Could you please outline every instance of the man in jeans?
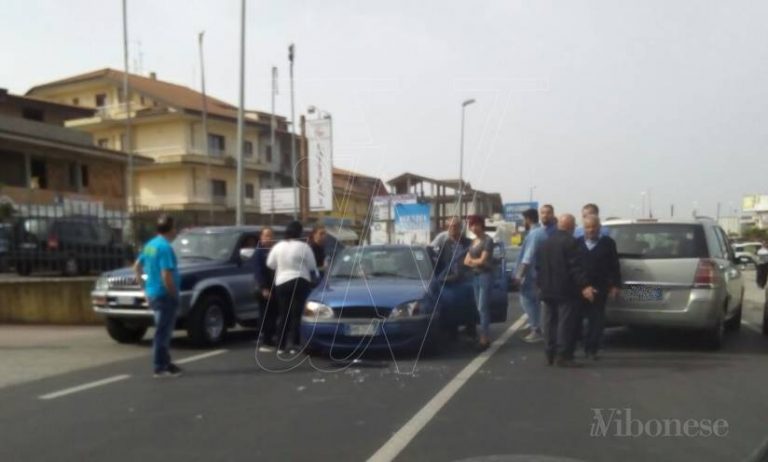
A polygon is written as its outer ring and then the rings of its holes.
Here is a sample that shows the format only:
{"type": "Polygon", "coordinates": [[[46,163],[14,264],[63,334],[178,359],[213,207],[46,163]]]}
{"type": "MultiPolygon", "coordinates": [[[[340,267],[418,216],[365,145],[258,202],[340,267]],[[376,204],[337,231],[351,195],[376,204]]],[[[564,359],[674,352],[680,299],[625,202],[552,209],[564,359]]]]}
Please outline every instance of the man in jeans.
{"type": "Polygon", "coordinates": [[[180,278],[175,254],[171,244],[176,234],[173,218],[164,214],[158,218],[156,229],[158,235],[146,243],[134,266],[134,270],[138,281],[143,281],[142,276],[146,274],[146,279],[143,284],[145,293],[154,315],[156,329],[153,344],[154,378],[177,377],[182,373],[180,368],[171,362],[169,348],[175,325],[179,301],[180,278]]]}
{"type": "Polygon", "coordinates": [[[543,226],[539,224],[539,213],[534,209],[526,210],[523,214],[526,228],[528,232],[523,242],[518,258],[515,277],[512,283],[520,288],[520,300],[522,308],[527,315],[530,332],[523,340],[529,343],[537,343],[543,340],[540,318],[540,302],[538,293],[536,269],[535,265],[537,248],[555,231],[555,223],[554,208],[548,204],[541,207],[541,219],[543,226]]]}

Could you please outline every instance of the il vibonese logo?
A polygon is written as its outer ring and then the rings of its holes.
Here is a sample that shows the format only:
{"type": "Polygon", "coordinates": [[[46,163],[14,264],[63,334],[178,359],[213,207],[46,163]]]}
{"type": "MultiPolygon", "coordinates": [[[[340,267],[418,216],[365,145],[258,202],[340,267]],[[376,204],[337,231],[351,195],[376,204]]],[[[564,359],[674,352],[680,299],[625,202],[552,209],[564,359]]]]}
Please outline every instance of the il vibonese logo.
{"type": "Polygon", "coordinates": [[[590,427],[590,437],[656,437],[669,438],[684,437],[688,438],[711,437],[724,437],[728,435],[729,429],[728,422],[724,419],[686,419],[672,418],[650,419],[640,419],[633,416],[631,408],[592,408],[592,423],[590,427]]]}

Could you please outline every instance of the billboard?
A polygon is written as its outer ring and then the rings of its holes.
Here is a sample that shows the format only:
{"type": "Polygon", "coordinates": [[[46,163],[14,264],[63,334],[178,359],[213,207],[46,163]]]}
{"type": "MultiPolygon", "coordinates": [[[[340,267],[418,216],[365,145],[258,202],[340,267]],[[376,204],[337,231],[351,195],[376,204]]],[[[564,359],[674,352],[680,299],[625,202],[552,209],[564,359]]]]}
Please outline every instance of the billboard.
{"type": "Polygon", "coordinates": [[[331,118],[324,118],[307,121],[308,156],[307,160],[308,164],[309,210],[314,211],[333,211],[332,134],[331,118]]]}
{"type": "Polygon", "coordinates": [[[742,201],[742,212],[763,212],[768,211],[768,195],[744,195],[742,201]]]}
{"type": "Polygon", "coordinates": [[[395,207],[395,219],[394,226],[395,236],[394,243],[411,245],[416,244],[429,244],[431,227],[430,216],[430,204],[397,204],[395,207]]]}
{"type": "Polygon", "coordinates": [[[292,213],[295,208],[295,199],[294,188],[278,188],[274,189],[260,189],[259,193],[260,213],[268,213],[272,212],[277,213],[292,213]],[[274,210],[271,210],[271,206],[274,199],[274,210]]]}
{"type": "Polygon", "coordinates": [[[503,206],[503,210],[504,220],[508,222],[514,223],[518,226],[522,226],[524,221],[522,214],[525,210],[532,209],[538,209],[538,202],[528,202],[506,203],[503,206]]]}

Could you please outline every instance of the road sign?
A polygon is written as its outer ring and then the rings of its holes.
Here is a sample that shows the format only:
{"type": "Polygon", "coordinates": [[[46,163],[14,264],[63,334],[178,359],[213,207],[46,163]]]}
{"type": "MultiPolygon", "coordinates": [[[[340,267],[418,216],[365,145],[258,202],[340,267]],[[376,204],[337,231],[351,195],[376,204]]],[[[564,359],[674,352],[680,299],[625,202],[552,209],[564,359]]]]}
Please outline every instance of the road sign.
{"type": "Polygon", "coordinates": [[[522,214],[525,210],[532,209],[538,209],[538,202],[505,203],[503,207],[504,213],[504,221],[515,223],[518,226],[522,226],[524,221],[522,214]]]}

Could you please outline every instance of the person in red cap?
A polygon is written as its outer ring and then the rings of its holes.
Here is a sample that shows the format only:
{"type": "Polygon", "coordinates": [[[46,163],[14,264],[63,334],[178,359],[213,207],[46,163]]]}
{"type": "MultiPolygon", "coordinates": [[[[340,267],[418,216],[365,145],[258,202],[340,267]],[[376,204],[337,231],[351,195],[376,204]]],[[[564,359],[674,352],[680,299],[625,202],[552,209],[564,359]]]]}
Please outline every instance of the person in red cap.
{"type": "Polygon", "coordinates": [[[490,322],[489,299],[492,280],[492,267],[493,239],[485,233],[485,218],[478,215],[473,215],[468,218],[468,224],[475,237],[465,257],[464,264],[472,269],[474,273],[474,296],[480,320],[479,349],[486,349],[490,344],[490,322]]]}

